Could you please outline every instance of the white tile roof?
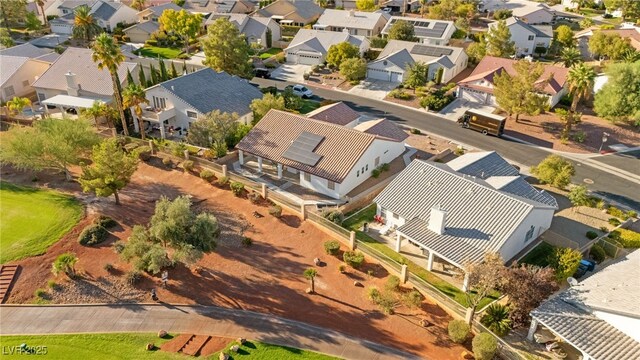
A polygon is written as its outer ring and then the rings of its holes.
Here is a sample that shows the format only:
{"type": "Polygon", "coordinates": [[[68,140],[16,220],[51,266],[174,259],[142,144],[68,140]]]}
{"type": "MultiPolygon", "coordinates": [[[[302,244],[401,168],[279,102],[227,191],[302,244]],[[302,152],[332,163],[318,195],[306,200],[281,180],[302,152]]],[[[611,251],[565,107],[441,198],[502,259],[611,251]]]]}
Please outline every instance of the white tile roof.
{"type": "Polygon", "coordinates": [[[295,47],[302,44],[306,44],[315,50],[321,53],[326,54],[331,46],[337,44],[344,42],[348,42],[359,47],[363,41],[369,41],[363,36],[356,36],[341,32],[325,31],[306,29],[300,29],[287,48],[287,49],[295,47]]]}
{"type": "Polygon", "coordinates": [[[397,40],[390,40],[374,62],[387,60],[393,63],[404,70],[408,64],[419,61],[428,64],[438,62],[445,62],[442,64],[448,68],[453,67],[457,62],[460,55],[464,52],[464,48],[447,46],[437,46],[424,44],[413,42],[397,40]],[[442,50],[451,53],[448,55],[437,56],[423,55],[419,54],[415,50],[421,47],[425,47],[442,50]]]}
{"type": "Polygon", "coordinates": [[[383,18],[386,16],[382,13],[345,10],[326,9],[320,17],[315,25],[340,27],[373,30],[382,17],[383,18]]]}
{"type": "Polygon", "coordinates": [[[29,59],[28,57],[8,56],[0,55],[0,85],[4,85],[6,81],[8,81],[29,59]]]}

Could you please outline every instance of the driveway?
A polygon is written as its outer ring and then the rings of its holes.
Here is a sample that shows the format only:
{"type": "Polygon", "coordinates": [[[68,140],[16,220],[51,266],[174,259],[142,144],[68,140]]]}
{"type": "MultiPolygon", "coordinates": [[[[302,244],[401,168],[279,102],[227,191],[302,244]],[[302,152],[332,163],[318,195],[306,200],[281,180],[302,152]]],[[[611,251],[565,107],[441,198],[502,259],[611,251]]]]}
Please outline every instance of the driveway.
{"type": "Polygon", "coordinates": [[[492,113],[495,109],[495,108],[485,105],[480,104],[457,98],[443,109],[439,113],[443,115],[450,120],[456,121],[466,110],[471,109],[481,110],[482,111],[492,113]]]}
{"type": "Polygon", "coordinates": [[[271,78],[297,83],[304,83],[303,74],[306,72],[310,72],[312,66],[308,65],[304,65],[296,64],[285,63],[278,68],[273,70],[271,74],[271,78]]]}
{"type": "Polygon", "coordinates": [[[379,80],[367,80],[362,82],[358,85],[352,88],[349,92],[354,95],[374,99],[381,100],[385,98],[388,92],[394,89],[398,84],[379,80]]]}

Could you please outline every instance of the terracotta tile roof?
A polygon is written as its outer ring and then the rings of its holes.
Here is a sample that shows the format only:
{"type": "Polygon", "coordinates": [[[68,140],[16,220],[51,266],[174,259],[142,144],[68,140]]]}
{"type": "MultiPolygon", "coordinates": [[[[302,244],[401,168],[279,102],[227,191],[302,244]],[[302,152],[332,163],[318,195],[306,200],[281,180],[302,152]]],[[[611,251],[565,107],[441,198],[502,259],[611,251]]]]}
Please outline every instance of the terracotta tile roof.
{"type": "MultiPolygon", "coordinates": [[[[511,75],[517,74],[513,65],[518,61],[504,58],[485,56],[469,76],[458,83],[460,85],[481,90],[490,93],[494,92],[490,87],[477,85],[471,83],[480,79],[484,79],[492,83],[494,76],[502,71],[506,71],[511,75]]],[[[544,72],[541,77],[540,81],[551,78],[548,85],[542,91],[552,95],[558,93],[564,86],[566,82],[569,69],[557,66],[543,64],[544,68],[544,72]]]]}
{"type": "Polygon", "coordinates": [[[322,121],[312,119],[299,115],[276,110],[270,110],[235,147],[246,152],[325,179],[340,183],[345,179],[353,167],[376,138],[377,136],[322,121]],[[318,135],[324,138],[312,152],[321,156],[315,167],[282,157],[289,146],[304,132],[318,135]]]}
{"type": "Polygon", "coordinates": [[[361,116],[341,101],[336,103],[327,105],[319,108],[307,114],[307,117],[313,119],[344,126],[358,119],[361,116]]]}
{"type": "Polygon", "coordinates": [[[403,141],[410,136],[405,132],[396,124],[386,119],[378,119],[361,123],[353,129],[360,131],[370,134],[375,135],[385,140],[389,140],[399,142],[403,141]]]}

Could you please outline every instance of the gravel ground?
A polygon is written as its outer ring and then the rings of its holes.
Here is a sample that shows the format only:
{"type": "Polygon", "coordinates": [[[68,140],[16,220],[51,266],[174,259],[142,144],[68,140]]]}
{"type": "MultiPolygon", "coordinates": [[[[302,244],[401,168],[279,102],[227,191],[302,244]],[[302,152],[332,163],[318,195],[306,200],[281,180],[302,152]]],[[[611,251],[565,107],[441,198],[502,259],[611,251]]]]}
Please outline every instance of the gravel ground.
{"type": "Polygon", "coordinates": [[[54,289],[49,291],[51,303],[132,303],[141,302],[148,299],[149,295],[144,291],[133,287],[123,281],[123,277],[107,276],[94,280],[83,278],[69,281],[59,285],[54,289]]]}

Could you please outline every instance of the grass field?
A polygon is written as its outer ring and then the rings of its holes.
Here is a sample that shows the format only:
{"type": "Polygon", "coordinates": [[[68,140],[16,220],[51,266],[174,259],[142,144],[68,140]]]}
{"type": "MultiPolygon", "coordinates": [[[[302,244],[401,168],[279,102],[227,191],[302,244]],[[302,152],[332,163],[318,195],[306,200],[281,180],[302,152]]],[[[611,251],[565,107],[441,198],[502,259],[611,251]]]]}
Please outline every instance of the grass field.
{"type": "Polygon", "coordinates": [[[171,48],[159,47],[145,45],[145,46],[137,50],[137,54],[146,57],[154,58],[158,59],[158,56],[163,59],[174,59],[178,57],[182,53],[182,49],[175,48],[171,48]]]}
{"type": "Polygon", "coordinates": [[[535,247],[525,256],[518,263],[522,263],[545,267],[549,265],[548,259],[551,254],[556,247],[548,243],[543,241],[535,247]]]}
{"type": "MultiPolygon", "coordinates": [[[[379,242],[370,236],[360,230],[364,222],[371,223],[376,212],[376,205],[372,204],[359,213],[343,222],[343,227],[356,231],[356,237],[370,247],[399,263],[403,263],[407,265],[409,271],[430,284],[460,304],[466,307],[467,303],[466,295],[460,289],[430,272],[425,268],[414,263],[392,249],[385,244],[379,242]]],[[[495,293],[481,301],[478,307],[480,309],[497,299],[501,294],[495,293]]]]}
{"type": "MultiPolygon", "coordinates": [[[[47,360],[78,359],[88,360],[131,359],[144,359],[165,360],[186,359],[191,358],[182,354],[170,353],[159,351],[145,351],[145,344],[152,343],[157,347],[170,340],[170,337],[160,340],[155,334],[139,333],[121,333],[119,334],[88,334],[66,335],[18,336],[0,336],[0,344],[3,350],[3,359],[25,359],[42,358],[47,360]],[[34,354],[8,355],[13,346],[17,347],[24,343],[31,347],[46,346],[47,354],[40,356],[34,354]]],[[[331,360],[336,358],[325,355],[307,351],[256,342],[246,342],[237,354],[227,350],[235,343],[229,344],[226,348],[227,353],[232,354],[231,359],[261,359],[265,360],[294,359],[317,360],[331,360]]],[[[210,359],[218,359],[217,355],[210,359]]]]}
{"type": "Polygon", "coordinates": [[[6,182],[0,182],[0,216],[2,223],[0,230],[0,263],[11,261],[41,254],[45,252],[47,248],[58,240],[80,220],[83,214],[83,207],[73,198],[58,192],[25,187],[19,187],[6,182]]]}
{"type": "Polygon", "coordinates": [[[299,111],[302,114],[306,114],[320,107],[320,103],[316,101],[308,99],[302,99],[302,106],[299,111]]]}
{"type": "Polygon", "coordinates": [[[276,55],[277,54],[283,51],[279,48],[271,48],[259,54],[260,59],[264,60],[276,55]]]}

